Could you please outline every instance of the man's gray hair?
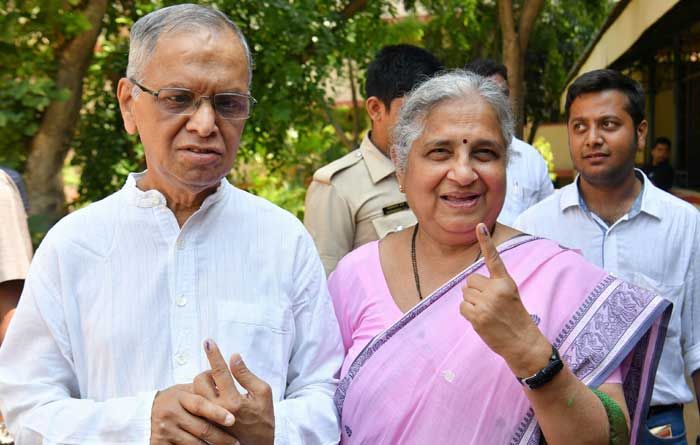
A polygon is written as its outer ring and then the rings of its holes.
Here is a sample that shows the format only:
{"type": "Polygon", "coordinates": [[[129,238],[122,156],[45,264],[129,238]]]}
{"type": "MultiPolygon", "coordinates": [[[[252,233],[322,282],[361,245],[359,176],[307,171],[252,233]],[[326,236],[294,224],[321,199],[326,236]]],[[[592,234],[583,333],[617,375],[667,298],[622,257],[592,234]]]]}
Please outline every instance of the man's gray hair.
{"type": "Polygon", "coordinates": [[[193,4],[180,4],[159,9],[146,15],[135,22],[130,31],[130,44],[127,71],[127,77],[139,80],[149,58],[153,55],[158,41],[163,35],[185,31],[195,31],[205,29],[229,29],[234,32],[244,49],[248,66],[248,83],[252,82],[252,58],[248,44],[239,27],[223,13],[215,9],[193,4]]]}
{"type": "Polygon", "coordinates": [[[425,122],[429,114],[439,105],[445,102],[457,100],[473,101],[480,97],[495,111],[500,127],[501,134],[507,150],[510,145],[514,129],[514,121],[510,104],[507,97],[496,82],[487,78],[474,73],[462,70],[455,70],[434,77],[419,85],[406,96],[400,111],[398,120],[393,131],[393,148],[396,159],[397,169],[403,172],[406,167],[408,156],[413,144],[420,136],[425,128],[425,122]]]}

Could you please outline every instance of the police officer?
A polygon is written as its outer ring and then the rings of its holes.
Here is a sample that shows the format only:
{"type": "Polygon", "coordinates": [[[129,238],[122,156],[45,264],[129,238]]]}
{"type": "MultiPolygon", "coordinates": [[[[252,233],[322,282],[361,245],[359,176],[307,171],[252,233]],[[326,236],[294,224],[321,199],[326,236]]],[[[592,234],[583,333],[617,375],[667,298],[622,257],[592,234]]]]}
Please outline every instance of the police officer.
{"type": "Polygon", "coordinates": [[[372,128],[364,138],[359,148],[321,168],[315,172],[312,182],[307,192],[304,224],[312,235],[327,273],[331,272],[342,257],[355,248],[370,241],[380,239],[389,233],[400,230],[416,222],[396,179],[394,166],[389,155],[391,133],[403,101],[403,96],[418,84],[443,69],[441,63],[431,54],[423,49],[409,45],[393,45],[382,48],[367,68],[365,88],[366,110],[372,122],[372,128]]]}

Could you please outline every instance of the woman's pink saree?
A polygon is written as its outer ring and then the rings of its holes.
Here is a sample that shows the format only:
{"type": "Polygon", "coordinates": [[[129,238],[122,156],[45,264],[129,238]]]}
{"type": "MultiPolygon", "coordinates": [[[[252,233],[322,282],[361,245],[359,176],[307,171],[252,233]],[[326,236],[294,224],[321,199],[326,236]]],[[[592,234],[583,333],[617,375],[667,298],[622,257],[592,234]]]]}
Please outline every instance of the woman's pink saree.
{"type": "MultiPolygon", "coordinates": [[[[336,405],[341,415],[342,442],[346,444],[538,444],[541,434],[523,389],[503,360],[489,349],[459,312],[465,278],[473,272],[489,275],[480,260],[426,298],[385,331],[375,337],[356,358],[342,379],[336,394],[336,405]]],[[[556,347],[571,370],[589,387],[598,387],[616,368],[621,368],[623,386],[632,421],[630,443],[635,443],[646,412],[671,304],[649,291],[633,286],[610,275],[588,263],[576,252],[564,249],[550,241],[522,235],[499,246],[502,258],[519,289],[524,305],[539,328],[556,347]]]]}

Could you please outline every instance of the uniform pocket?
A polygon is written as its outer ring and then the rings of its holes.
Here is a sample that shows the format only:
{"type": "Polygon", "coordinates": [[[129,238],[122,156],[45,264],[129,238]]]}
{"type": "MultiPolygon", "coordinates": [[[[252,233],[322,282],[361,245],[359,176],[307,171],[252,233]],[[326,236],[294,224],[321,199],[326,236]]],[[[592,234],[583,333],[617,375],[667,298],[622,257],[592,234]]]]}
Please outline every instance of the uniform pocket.
{"type": "Polygon", "coordinates": [[[381,216],[372,220],[372,223],[379,239],[381,239],[390,233],[397,232],[413,225],[416,223],[416,218],[410,210],[403,210],[398,212],[381,216]]]}

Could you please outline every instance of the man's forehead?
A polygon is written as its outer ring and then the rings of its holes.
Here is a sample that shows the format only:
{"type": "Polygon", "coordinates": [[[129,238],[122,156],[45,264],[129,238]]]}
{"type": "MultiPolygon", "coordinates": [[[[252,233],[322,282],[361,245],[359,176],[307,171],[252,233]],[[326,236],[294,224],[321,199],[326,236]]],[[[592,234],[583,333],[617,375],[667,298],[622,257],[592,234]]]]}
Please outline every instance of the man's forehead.
{"type": "Polygon", "coordinates": [[[164,70],[183,69],[190,72],[207,67],[211,67],[210,75],[216,74],[215,67],[243,67],[249,76],[248,58],[244,45],[236,34],[231,30],[225,28],[217,29],[207,29],[191,27],[187,30],[180,30],[162,35],[158,40],[154,50],[144,66],[144,74],[149,72],[162,74],[164,70]]]}
{"type": "Polygon", "coordinates": [[[622,91],[614,89],[589,92],[584,93],[578,96],[572,101],[570,109],[570,120],[577,117],[593,117],[603,115],[626,115],[631,117],[627,109],[629,105],[629,100],[626,95],[622,91]]]}
{"type": "Polygon", "coordinates": [[[182,42],[206,39],[216,43],[222,43],[235,45],[239,45],[243,49],[243,45],[238,36],[235,32],[226,26],[208,27],[204,27],[200,25],[191,25],[187,26],[181,26],[163,32],[158,38],[155,43],[153,54],[160,49],[168,47],[182,42]]]}

